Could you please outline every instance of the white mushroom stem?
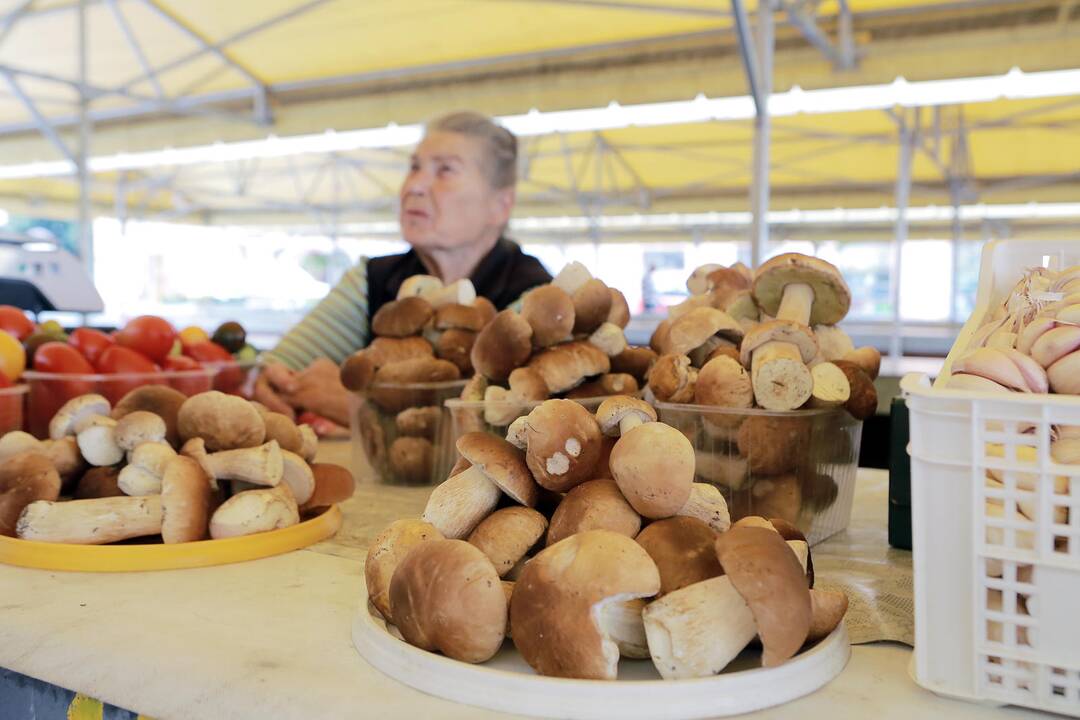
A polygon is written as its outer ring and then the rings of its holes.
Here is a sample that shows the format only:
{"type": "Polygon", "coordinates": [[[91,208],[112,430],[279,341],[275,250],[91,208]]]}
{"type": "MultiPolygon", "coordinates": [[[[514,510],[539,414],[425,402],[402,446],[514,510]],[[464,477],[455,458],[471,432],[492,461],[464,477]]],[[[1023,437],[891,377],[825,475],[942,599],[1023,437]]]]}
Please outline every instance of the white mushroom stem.
{"type": "Polygon", "coordinates": [[[20,538],[34,541],[77,544],[105,544],[131,538],[157,534],[161,531],[162,515],[161,495],[140,497],[114,497],[58,502],[40,501],[29,504],[20,516],[17,526],[17,533],[20,538]]]}
{"type": "Polygon", "coordinates": [[[811,405],[815,407],[824,408],[836,407],[845,403],[849,400],[851,391],[850,384],[844,371],[831,362],[823,362],[814,366],[811,371],[813,385],[811,397],[811,405]]]}
{"type": "Polygon", "coordinates": [[[637,659],[645,659],[650,657],[642,614],[646,604],[645,600],[640,598],[626,599],[620,595],[605,599],[593,606],[594,617],[601,632],[616,644],[622,657],[637,659]]]}
{"type": "Polygon", "coordinates": [[[609,357],[615,357],[624,351],[627,347],[627,342],[622,328],[613,323],[605,322],[598,327],[589,337],[588,342],[602,351],[609,357]]]}
{"type": "Polygon", "coordinates": [[[712,483],[718,483],[734,490],[740,489],[745,483],[748,476],[748,460],[742,456],[696,451],[695,468],[697,474],[712,483]]]}
{"type": "Polygon", "coordinates": [[[79,449],[84,459],[90,464],[96,466],[108,466],[118,464],[124,457],[124,451],[118,444],[116,438],[116,429],[117,421],[105,416],[94,416],[82,421],[76,437],[79,449]]]}
{"type": "Polygon", "coordinates": [[[718,532],[725,532],[731,527],[731,521],[728,506],[720,490],[711,484],[694,482],[692,486],[690,496],[686,503],[676,514],[680,516],[686,516],[693,517],[702,521],[718,532]]]}
{"type": "Polygon", "coordinates": [[[201,463],[205,471],[217,480],[232,480],[248,482],[256,485],[272,487],[281,482],[283,475],[283,462],[281,450],[276,441],[271,441],[258,447],[229,450],[207,454],[201,463]]]}
{"type": "Polygon", "coordinates": [[[645,422],[639,412],[629,412],[619,422],[620,435],[626,435],[629,431],[645,422]]]}
{"type": "Polygon", "coordinates": [[[507,428],[506,440],[516,447],[522,450],[527,449],[527,415],[522,415],[513,421],[507,428]]]}
{"type": "Polygon", "coordinates": [[[286,485],[281,484],[274,487],[242,492],[232,497],[224,503],[214,512],[209,525],[211,539],[217,539],[247,535],[293,526],[299,522],[299,515],[297,503],[286,485]]]}
{"type": "Polygon", "coordinates": [[[776,315],[777,319],[788,320],[808,326],[815,295],[811,286],[803,283],[790,283],[785,286],[781,302],[776,315]]]}
{"type": "MultiPolygon", "coordinates": [[[[672,592],[649,604],[642,612],[650,653],[657,670],[665,680],[710,677],[722,671],[757,635],[756,623],[749,607],[726,575],[695,583],[672,592]]],[[[806,556],[789,543],[805,567],[806,556]]]]}
{"type": "Polygon", "coordinates": [[[572,296],[575,292],[592,278],[591,274],[585,266],[579,262],[574,261],[565,265],[555,277],[552,281],[551,284],[563,289],[566,293],[572,296]]]}
{"type": "Polygon", "coordinates": [[[772,410],[786,410],[798,408],[811,396],[813,381],[810,371],[804,363],[798,346],[792,343],[777,341],[768,341],[754,350],[751,357],[751,374],[755,397],[762,406],[772,410]],[[782,392],[765,391],[765,388],[781,388],[782,392]]]}
{"type": "Polygon", "coordinates": [[[497,506],[501,493],[500,489],[488,479],[478,467],[474,466],[448,479],[433,489],[421,518],[435,527],[448,539],[464,539],[497,506]]]}
{"type": "Polygon", "coordinates": [[[493,426],[506,426],[520,416],[523,408],[515,403],[520,399],[511,391],[498,386],[492,385],[485,390],[484,399],[484,421],[493,426]]]}

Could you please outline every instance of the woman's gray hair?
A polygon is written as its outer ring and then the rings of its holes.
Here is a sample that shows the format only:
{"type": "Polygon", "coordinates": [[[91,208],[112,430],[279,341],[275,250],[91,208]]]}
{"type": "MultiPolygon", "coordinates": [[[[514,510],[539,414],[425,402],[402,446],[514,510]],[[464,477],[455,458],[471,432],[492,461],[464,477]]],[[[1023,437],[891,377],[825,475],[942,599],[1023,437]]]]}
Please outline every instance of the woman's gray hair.
{"type": "Polygon", "coordinates": [[[448,114],[435,119],[427,124],[426,129],[428,133],[435,131],[452,132],[481,140],[484,148],[485,169],[493,187],[499,189],[514,187],[517,179],[517,137],[505,128],[495,123],[491,118],[480,113],[469,111],[462,111],[448,114]]]}

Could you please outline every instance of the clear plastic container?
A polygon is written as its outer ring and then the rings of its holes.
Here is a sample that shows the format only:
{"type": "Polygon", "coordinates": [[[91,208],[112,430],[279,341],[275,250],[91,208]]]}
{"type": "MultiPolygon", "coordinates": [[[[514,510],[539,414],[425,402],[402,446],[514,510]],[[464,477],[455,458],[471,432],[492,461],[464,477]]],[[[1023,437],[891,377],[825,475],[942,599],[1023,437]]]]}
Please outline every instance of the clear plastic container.
{"type": "Polygon", "coordinates": [[[0,389],[0,436],[12,431],[23,430],[25,426],[27,395],[30,387],[24,383],[7,388],[0,389]]]}
{"type": "Polygon", "coordinates": [[[64,403],[73,398],[89,393],[101,394],[114,405],[130,391],[143,385],[162,385],[171,387],[188,396],[213,389],[215,378],[219,370],[215,368],[204,368],[199,370],[167,371],[147,373],[89,374],[67,374],[27,371],[22,374],[29,390],[27,405],[28,431],[39,438],[47,438],[49,421],[64,403]]]}
{"type": "Polygon", "coordinates": [[[353,394],[350,403],[350,419],[353,472],[358,481],[394,485],[433,486],[445,480],[456,458],[450,420],[443,404],[447,399],[460,397],[466,379],[442,382],[405,384],[375,384],[364,394],[353,394]]]}
{"type": "Polygon", "coordinates": [[[213,389],[229,394],[238,395],[250,399],[253,395],[254,385],[261,367],[258,360],[215,363],[204,363],[203,367],[217,371],[213,381],[213,389]]]}
{"type": "Polygon", "coordinates": [[[813,545],[846,528],[850,520],[861,437],[862,423],[842,409],[819,409],[778,412],[756,409],[738,409],[709,406],[656,402],[658,419],[680,430],[691,441],[696,453],[696,481],[712,484],[719,488],[728,502],[732,520],[751,515],[785,519],[798,527],[813,545]]]}

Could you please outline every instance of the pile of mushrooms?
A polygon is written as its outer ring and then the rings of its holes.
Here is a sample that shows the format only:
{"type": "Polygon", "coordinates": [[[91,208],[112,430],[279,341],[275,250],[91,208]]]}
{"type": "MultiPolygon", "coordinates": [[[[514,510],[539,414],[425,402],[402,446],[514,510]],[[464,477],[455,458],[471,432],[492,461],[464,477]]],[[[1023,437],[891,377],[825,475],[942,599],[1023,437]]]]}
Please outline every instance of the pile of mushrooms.
{"type": "Polygon", "coordinates": [[[838,462],[850,462],[849,436],[839,431],[823,442],[814,439],[813,418],[787,411],[810,408],[842,408],[859,421],[877,411],[875,383],[881,356],[873,347],[857,348],[838,325],[850,306],[850,292],[838,269],[823,260],[791,252],[772,258],[754,271],[739,263],[730,267],[708,265],[697,268],[686,282],[692,296],[673,308],[652,335],[651,346],[659,355],[647,376],[647,396],[663,402],[709,406],[709,412],[685,412],[679,426],[698,447],[697,470],[699,478],[724,489],[730,499],[732,518],[763,514],[797,524],[806,507],[818,513],[834,503],[838,489],[833,479],[817,472],[818,461],[835,457],[838,462]],[[755,407],[771,413],[748,412],[755,407]]]}
{"type": "Polygon", "coordinates": [[[441,412],[436,393],[430,390],[400,387],[405,385],[451,381],[473,375],[471,353],[478,336],[497,314],[490,300],[477,295],[470,280],[463,279],[445,286],[438,277],[414,274],[403,282],[395,299],[378,309],[371,321],[372,342],[346,359],[341,365],[341,380],[346,388],[369,399],[381,413],[394,417],[393,437],[388,446],[381,426],[373,412],[366,414],[360,424],[368,456],[378,464],[386,463],[399,481],[407,484],[428,483],[431,475],[435,441],[441,412]]]}
{"type": "Polygon", "coordinates": [[[508,637],[530,666],[541,675],[588,679],[616,680],[620,658],[651,659],[663,678],[707,677],[720,672],[756,638],[762,640],[764,666],[778,666],[807,645],[827,636],[841,622],[848,602],[842,593],[813,588],[813,571],[806,539],[788,523],[756,517],[731,525],[726,501],[714,486],[695,482],[695,450],[680,430],[659,422],[651,405],[627,395],[605,398],[594,415],[572,399],[548,399],[512,423],[506,439],[480,431],[461,435],[456,444],[462,459],[449,478],[433,489],[421,518],[396,520],[373,541],[365,562],[365,575],[369,601],[395,635],[411,645],[465,662],[482,663],[494,656],[508,637]]]}
{"type": "Polygon", "coordinates": [[[462,400],[484,401],[484,413],[458,417],[459,425],[478,431],[486,425],[504,429],[535,403],[554,397],[576,399],[638,393],[656,354],[649,348],[629,348],[623,331],[631,317],[624,295],[593,277],[581,263],[573,262],[565,266],[551,282],[526,292],[519,311],[505,309],[480,333],[472,350],[472,362],[477,374],[463,390],[462,400]]]}
{"type": "Polygon", "coordinates": [[[159,535],[165,544],[242,536],[288,527],[352,496],[354,484],[350,471],[338,466],[313,462],[318,443],[313,429],[244,399],[212,390],[189,397],[167,386],[144,386],[131,391],[113,408],[103,395],[87,394],[68,401],[50,421],[48,440],[40,440],[22,431],[9,432],[0,439],[0,534],[34,541],[79,544],[102,544],[159,535]]]}

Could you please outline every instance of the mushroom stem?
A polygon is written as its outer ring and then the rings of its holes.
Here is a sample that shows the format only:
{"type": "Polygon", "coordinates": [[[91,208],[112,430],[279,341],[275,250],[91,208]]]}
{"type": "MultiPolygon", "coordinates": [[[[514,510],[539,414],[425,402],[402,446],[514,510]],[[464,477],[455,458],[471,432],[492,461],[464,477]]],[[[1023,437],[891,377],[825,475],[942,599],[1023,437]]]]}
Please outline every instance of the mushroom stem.
{"type": "Polygon", "coordinates": [[[644,421],[640,414],[634,413],[629,413],[624,417],[622,418],[619,424],[620,431],[620,435],[624,435],[637,426],[644,424],[644,421]]]}
{"type": "Polygon", "coordinates": [[[650,657],[642,614],[647,602],[640,598],[625,599],[617,596],[600,602],[594,608],[597,623],[602,632],[617,645],[621,656],[634,659],[646,659],[650,657]]]}
{"type": "Polygon", "coordinates": [[[161,495],[135,497],[120,496],[61,502],[38,501],[26,506],[16,526],[19,538],[32,541],[79,544],[103,544],[131,538],[157,534],[161,531],[162,517],[161,495]]]}
{"type": "Polygon", "coordinates": [[[216,480],[229,480],[242,481],[261,486],[276,486],[283,478],[283,461],[281,451],[275,440],[256,447],[228,450],[207,454],[202,463],[205,471],[216,480]]]}
{"type": "Polygon", "coordinates": [[[792,343],[777,341],[769,341],[755,349],[752,354],[751,365],[752,383],[755,397],[761,406],[770,410],[788,410],[798,408],[810,398],[814,386],[810,371],[803,362],[799,347],[792,343]]]}
{"type": "Polygon", "coordinates": [[[488,479],[479,467],[473,466],[441,483],[433,489],[421,518],[432,525],[448,539],[463,539],[489,514],[494,510],[501,495],[500,489],[488,479]]]}
{"type": "Polygon", "coordinates": [[[731,525],[730,515],[727,503],[719,489],[712,484],[695,482],[692,486],[690,496],[684,506],[678,511],[677,515],[682,516],[694,517],[704,522],[717,532],[725,532],[731,525]]]}
{"type": "Polygon", "coordinates": [[[782,299],[776,315],[778,319],[794,321],[804,325],[808,325],[815,296],[812,288],[809,284],[801,283],[789,283],[784,288],[782,299]]]}
{"type": "Polygon", "coordinates": [[[845,404],[849,400],[851,392],[851,386],[844,371],[831,362],[822,362],[812,368],[811,373],[813,384],[811,400],[811,406],[822,408],[830,408],[845,404]]]}

